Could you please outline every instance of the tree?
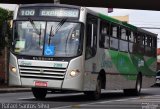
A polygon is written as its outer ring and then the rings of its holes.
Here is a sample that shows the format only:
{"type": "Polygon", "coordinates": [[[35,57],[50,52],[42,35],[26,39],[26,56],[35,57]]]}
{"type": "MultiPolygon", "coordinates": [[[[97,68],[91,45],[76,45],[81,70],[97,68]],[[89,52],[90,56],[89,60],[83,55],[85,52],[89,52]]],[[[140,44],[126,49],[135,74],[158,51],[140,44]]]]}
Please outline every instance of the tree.
{"type": "Polygon", "coordinates": [[[0,8],[0,52],[1,52],[3,48],[4,50],[5,45],[6,47],[10,41],[11,37],[11,35],[10,32],[11,34],[10,30],[11,30],[10,26],[10,22],[13,16],[13,12],[11,11],[10,11],[0,8]],[[6,36],[9,40],[9,42],[6,42],[5,38],[6,36]]]}

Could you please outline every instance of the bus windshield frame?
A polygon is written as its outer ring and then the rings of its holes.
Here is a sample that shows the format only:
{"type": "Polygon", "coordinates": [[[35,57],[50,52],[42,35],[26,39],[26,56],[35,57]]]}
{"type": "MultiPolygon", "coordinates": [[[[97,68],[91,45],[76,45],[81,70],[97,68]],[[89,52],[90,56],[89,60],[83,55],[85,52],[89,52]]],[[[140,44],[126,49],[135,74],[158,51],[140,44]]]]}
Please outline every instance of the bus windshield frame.
{"type": "Polygon", "coordinates": [[[31,22],[27,20],[15,20],[13,24],[14,24],[13,29],[13,40],[11,50],[14,54],[20,55],[31,56],[53,57],[75,57],[81,55],[83,50],[83,27],[83,23],[79,22],[73,22],[61,19],[60,21],[43,21],[35,20],[31,22]],[[63,20],[63,24],[62,22],[63,20]]]}

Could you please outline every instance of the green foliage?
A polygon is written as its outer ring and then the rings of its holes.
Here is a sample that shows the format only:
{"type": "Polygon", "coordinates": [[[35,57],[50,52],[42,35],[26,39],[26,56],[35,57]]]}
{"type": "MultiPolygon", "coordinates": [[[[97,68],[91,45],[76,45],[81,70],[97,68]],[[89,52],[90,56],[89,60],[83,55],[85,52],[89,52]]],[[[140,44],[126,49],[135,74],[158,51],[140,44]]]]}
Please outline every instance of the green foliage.
{"type": "Polygon", "coordinates": [[[8,41],[6,42],[5,38],[6,36],[9,40],[11,37],[11,35],[10,32],[11,34],[10,30],[11,30],[10,26],[10,22],[13,16],[13,12],[11,11],[10,11],[0,8],[0,53],[1,51],[9,42],[8,41]]]}
{"type": "Polygon", "coordinates": [[[6,20],[10,20],[12,18],[13,12],[0,8],[0,26],[2,26],[3,22],[6,20]]]}

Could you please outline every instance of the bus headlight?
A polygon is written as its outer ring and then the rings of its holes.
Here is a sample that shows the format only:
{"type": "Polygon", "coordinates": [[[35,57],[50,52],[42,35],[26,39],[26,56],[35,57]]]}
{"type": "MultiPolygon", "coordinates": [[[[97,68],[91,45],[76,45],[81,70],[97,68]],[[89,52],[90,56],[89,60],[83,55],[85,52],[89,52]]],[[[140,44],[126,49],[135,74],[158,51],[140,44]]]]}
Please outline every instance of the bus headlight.
{"type": "Polygon", "coordinates": [[[77,76],[80,72],[79,70],[73,70],[70,72],[70,76],[73,77],[77,76]]]}
{"type": "Polygon", "coordinates": [[[16,67],[15,67],[11,65],[9,65],[10,71],[14,73],[16,73],[17,70],[16,67]]]}

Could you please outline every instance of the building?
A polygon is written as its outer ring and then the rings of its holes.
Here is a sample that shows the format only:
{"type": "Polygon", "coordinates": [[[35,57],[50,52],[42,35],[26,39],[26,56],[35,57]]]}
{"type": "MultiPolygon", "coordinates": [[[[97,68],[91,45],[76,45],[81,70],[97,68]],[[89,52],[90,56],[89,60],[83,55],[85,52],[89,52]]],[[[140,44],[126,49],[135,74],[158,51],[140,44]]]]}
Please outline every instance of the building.
{"type": "Polygon", "coordinates": [[[126,22],[128,23],[129,21],[129,15],[125,15],[127,16],[111,16],[114,18],[121,21],[126,22]]]}

